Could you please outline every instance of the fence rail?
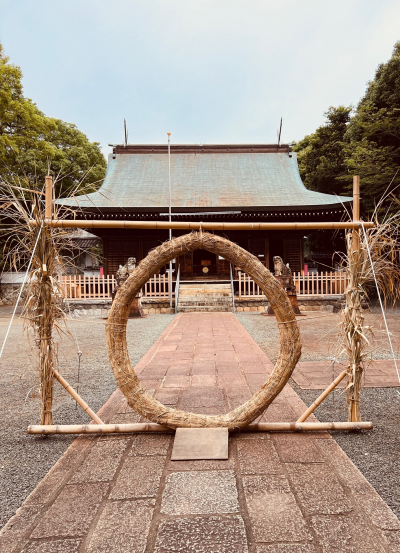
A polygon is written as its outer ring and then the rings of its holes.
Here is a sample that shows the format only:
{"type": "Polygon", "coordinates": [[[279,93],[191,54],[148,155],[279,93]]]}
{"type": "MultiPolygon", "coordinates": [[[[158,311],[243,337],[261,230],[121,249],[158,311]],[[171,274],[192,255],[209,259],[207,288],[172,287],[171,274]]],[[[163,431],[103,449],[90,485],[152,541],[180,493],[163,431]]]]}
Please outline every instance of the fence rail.
{"type": "MultiPolygon", "coordinates": [[[[303,274],[298,272],[293,272],[293,278],[298,296],[305,296],[318,295],[322,296],[329,295],[340,295],[345,292],[347,285],[347,276],[345,272],[324,272],[303,274]]],[[[262,297],[264,295],[261,289],[248,274],[238,271],[239,291],[239,298],[244,297],[262,297]]]]}
{"type": "MultiPolygon", "coordinates": [[[[113,290],[117,283],[114,275],[104,277],[96,276],[70,275],[59,277],[60,286],[63,297],[67,299],[78,299],[82,300],[99,299],[111,299],[113,290]]],[[[157,298],[169,298],[169,285],[167,276],[159,274],[150,278],[143,287],[141,291],[144,297],[157,298]]]]}

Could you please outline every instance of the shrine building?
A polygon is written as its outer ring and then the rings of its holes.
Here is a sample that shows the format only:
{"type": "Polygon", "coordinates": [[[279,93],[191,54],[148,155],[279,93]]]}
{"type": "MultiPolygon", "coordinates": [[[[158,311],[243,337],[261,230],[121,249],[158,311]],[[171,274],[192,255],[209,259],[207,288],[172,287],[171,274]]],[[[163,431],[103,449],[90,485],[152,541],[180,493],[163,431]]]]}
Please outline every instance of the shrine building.
{"type": "MultiPolygon", "coordinates": [[[[325,194],[306,189],[300,177],[296,155],[288,145],[171,145],[171,193],[172,221],[231,222],[293,222],[340,221],[353,198],[325,194]]],[[[115,145],[109,158],[106,176],[98,192],[59,201],[73,210],[78,204],[86,219],[149,221],[168,221],[169,199],[168,172],[168,145],[115,145]]],[[[231,230],[217,232],[257,256],[272,271],[274,256],[279,256],[296,272],[304,270],[304,231],[274,231],[231,230]]],[[[92,232],[103,239],[104,275],[115,274],[120,264],[124,264],[129,257],[135,257],[139,263],[149,251],[168,239],[169,230],[96,228],[92,232]]],[[[229,262],[203,249],[185,254],[179,260],[181,279],[221,279],[229,277],[229,262]]],[[[186,230],[172,230],[173,237],[185,234],[186,230]]],[[[82,218],[81,212],[76,218],[82,218]]]]}

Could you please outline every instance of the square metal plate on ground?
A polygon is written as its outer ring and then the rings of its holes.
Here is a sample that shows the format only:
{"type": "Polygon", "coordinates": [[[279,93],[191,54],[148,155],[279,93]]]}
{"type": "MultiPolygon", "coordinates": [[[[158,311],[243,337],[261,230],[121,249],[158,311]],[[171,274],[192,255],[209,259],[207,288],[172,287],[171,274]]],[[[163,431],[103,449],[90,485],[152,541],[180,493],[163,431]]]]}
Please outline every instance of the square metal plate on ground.
{"type": "Polygon", "coordinates": [[[171,460],[208,460],[213,459],[224,460],[228,459],[228,428],[178,428],[176,431],[171,460]]]}

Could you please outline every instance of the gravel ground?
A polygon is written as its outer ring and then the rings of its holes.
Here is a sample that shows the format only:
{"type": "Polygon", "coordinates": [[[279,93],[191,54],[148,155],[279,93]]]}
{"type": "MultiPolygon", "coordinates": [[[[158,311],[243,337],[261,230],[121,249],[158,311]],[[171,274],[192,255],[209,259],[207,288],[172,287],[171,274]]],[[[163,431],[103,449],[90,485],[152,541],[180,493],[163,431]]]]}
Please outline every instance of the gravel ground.
{"type": "MultiPolygon", "coordinates": [[[[361,395],[362,419],[374,422],[374,430],[356,433],[350,432],[331,432],[333,437],[393,511],[400,519],[400,427],[399,423],[400,401],[399,388],[369,388],[363,390],[361,395]]],[[[305,318],[298,318],[303,346],[302,361],[324,360],[329,355],[330,337],[339,321],[339,317],[335,315],[326,316],[311,312],[305,318]],[[322,316],[326,318],[316,319],[322,316]]],[[[271,360],[276,360],[279,344],[276,320],[255,314],[237,314],[237,317],[271,360]]],[[[346,401],[343,391],[337,390],[327,398],[314,413],[320,421],[347,421],[346,401]]],[[[387,317],[389,329],[392,333],[396,352],[399,353],[400,310],[389,310],[387,317]]],[[[378,331],[374,346],[374,357],[380,359],[391,358],[391,352],[387,342],[378,331]]],[[[301,390],[291,378],[290,384],[308,406],[321,394],[321,390],[301,390]]],[[[372,324],[375,329],[379,329],[381,320],[379,310],[373,309],[371,314],[367,315],[367,323],[372,324]]]]}
{"type": "MultiPolygon", "coordinates": [[[[21,319],[17,319],[13,325],[1,360],[0,371],[0,419],[2,423],[0,434],[0,528],[2,527],[74,440],[74,436],[61,436],[43,437],[29,436],[26,432],[28,425],[39,423],[40,404],[37,395],[37,387],[38,379],[32,355],[23,331],[21,319]]],[[[98,318],[85,321],[77,320],[68,322],[69,329],[76,334],[82,353],[80,375],[79,393],[96,413],[116,389],[115,380],[108,362],[103,319],[98,318]]],[[[128,341],[130,357],[133,365],[137,363],[173,319],[174,315],[151,315],[144,319],[128,321],[128,341]]],[[[54,422],[65,424],[87,423],[88,418],[59,384],[55,382],[54,422]]],[[[59,349],[60,372],[76,389],[78,368],[76,344],[72,338],[64,337],[59,349]]],[[[0,343],[2,343],[9,320],[9,308],[0,308],[0,343]]]]}
{"type": "MultiPolygon", "coordinates": [[[[302,350],[301,361],[315,361],[326,360],[329,355],[337,354],[337,344],[338,326],[341,320],[339,314],[326,314],[322,312],[308,312],[306,316],[297,318],[301,334],[302,350]]],[[[271,360],[275,363],[279,352],[279,335],[275,317],[266,317],[259,314],[260,313],[237,313],[236,316],[271,360]]],[[[373,327],[374,336],[371,341],[374,359],[387,359],[392,357],[380,310],[374,307],[365,317],[365,325],[373,327]]],[[[386,314],[388,326],[392,336],[392,341],[396,355],[400,359],[400,309],[388,309],[386,314]]]]}

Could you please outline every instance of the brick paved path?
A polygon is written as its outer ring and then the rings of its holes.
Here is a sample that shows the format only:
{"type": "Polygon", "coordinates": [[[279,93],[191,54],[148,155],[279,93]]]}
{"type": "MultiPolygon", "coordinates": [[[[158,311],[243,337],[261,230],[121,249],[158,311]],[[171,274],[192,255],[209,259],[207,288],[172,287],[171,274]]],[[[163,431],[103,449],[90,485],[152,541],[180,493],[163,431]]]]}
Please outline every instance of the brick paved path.
{"type": "MultiPolygon", "coordinates": [[[[298,363],[292,377],[298,386],[303,389],[325,389],[342,371],[344,367],[335,363],[333,375],[332,366],[329,362],[317,361],[311,362],[302,362],[298,363]]],[[[400,385],[393,359],[383,359],[379,360],[374,360],[373,364],[365,371],[362,384],[364,388],[387,387],[399,387],[400,385]]],[[[337,386],[343,389],[346,385],[346,378],[337,386]]],[[[399,368],[400,366],[400,359],[397,362],[399,368]]]]}
{"type": "MultiPolygon", "coordinates": [[[[400,553],[400,522],[328,434],[277,434],[247,434],[231,437],[228,461],[171,461],[172,435],[133,435],[78,438],[4,528],[0,536],[0,552],[5,553],[72,553],[76,552],[105,553],[139,552],[254,553],[400,553]]],[[[199,412],[214,414],[230,410],[248,398],[265,380],[272,366],[260,349],[232,314],[199,314],[178,316],[149,351],[136,368],[144,385],[165,404],[199,412]]],[[[294,421],[306,407],[288,385],[261,420],[268,421],[294,421]]],[[[117,390],[99,414],[107,422],[136,422],[141,418],[128,407],[121,393],[117,390]]]]}

